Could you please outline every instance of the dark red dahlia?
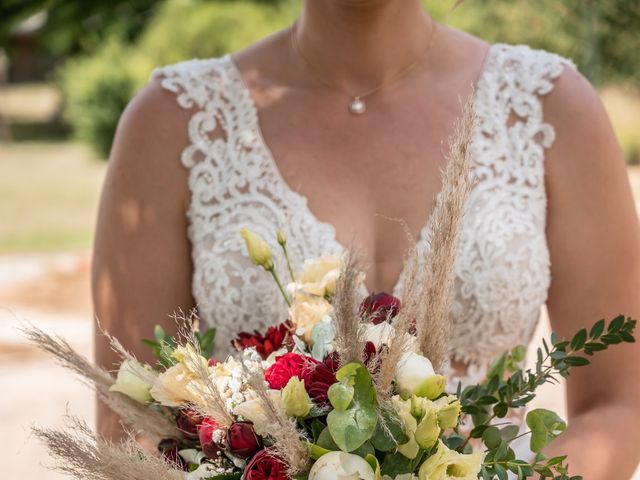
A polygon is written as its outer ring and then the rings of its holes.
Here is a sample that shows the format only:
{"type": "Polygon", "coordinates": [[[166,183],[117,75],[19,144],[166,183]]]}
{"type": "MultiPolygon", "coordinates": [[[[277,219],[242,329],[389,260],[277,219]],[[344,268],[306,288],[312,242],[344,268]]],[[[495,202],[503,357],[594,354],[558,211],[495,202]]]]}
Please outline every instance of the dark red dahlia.
{"type": "Polygon", "coordinates": [[[289,478],[287,474],[287,466],[276,454],[272,449],[267,448],[255,454],[246,467],[243,478],[246,480],[286,480],[289,478]]]}
{"type": "Polygon", "coordinates": [[[256,434],[252,423],[244,421],[245,422],[237,422],[232,424],[227,431],[227,446],[229,451],[233,454],[243,458],[249,458],[261,448],[261,444],[260,440],[256,434]]]}
{"type": "Polygon", "coordinates": [[[303,379],[303,372],[309,369],[318,362],[311,357],[305,356],[295,353],[289,353],[277,357],[275,361],[265,372],[264,376],[266,381],[270,388],[278,390],[284,388],[293,376],[303,379]]]}
{"type": "Polygon", "coordinates": [[[339,368],[339,363],[335,354],[331,354],[326,357],[323,362],[317,362],[308,366],[302,373],[302,379],[304,380],[305,388],[310,397],[318,404],[325,405],[329,402],[327,393],[330,386],[336,383],[336,373],[339,368]]]}
{"type": "Polygon", "coordinates": [[[360,306],[360,314],[374,324],[378,324],[390,320],[397,315],[401,307],[401,303],[399,299],[391,295],[384,293],[373,293],[363,300],[360,306]]]}
{"type": "Polygon", "coordinates": [[[294,327],[291,321],[287,321],[276,326],[269,327],[265,335],[255,330],[254,333],[242,332],[232,341],[233,346],[239,350],[243,350],[247,348],[255,347],[260,356],[265,359],[272,353],[285,346],[291,345],[291,337],[294,327]]]}

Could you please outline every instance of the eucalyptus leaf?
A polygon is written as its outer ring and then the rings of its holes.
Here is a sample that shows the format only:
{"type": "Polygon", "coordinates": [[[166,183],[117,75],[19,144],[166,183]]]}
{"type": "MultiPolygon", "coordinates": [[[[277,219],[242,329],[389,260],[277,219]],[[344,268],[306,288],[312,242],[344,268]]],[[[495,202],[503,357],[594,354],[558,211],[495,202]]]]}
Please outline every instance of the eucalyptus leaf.
{"type": "Polygon", "coordinates": [[[333,410],[327,415],[327,426],[334,441],[342,451],[351,452],[357,449],[372,437],[377,426],[378,420],[376,395],[370,373],[362,363],[350,363],[339,369],[335,376],[340,382],[353,387],[353,400],[345,411],[333,410]]]}
{"type": "Polygon", "coordinates": [[[528,413],[526,419],[527,426],[531,429],[532,434],[531,436],[530,447],[533,452],[539,453],[556,438],[564,432],[566,428],[566,422],[554,412],[546,409],[535,409],[528,413]]]}

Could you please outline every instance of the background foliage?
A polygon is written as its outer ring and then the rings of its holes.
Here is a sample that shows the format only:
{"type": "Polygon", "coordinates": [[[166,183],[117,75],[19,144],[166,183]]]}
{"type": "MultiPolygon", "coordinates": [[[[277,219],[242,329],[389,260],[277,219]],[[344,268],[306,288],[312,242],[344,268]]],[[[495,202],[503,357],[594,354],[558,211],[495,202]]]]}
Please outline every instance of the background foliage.
{"type": "MultiPolygon", "coordinates": [[[[127,0],[67,2],[60,0],[4,0],[0,6],[0,41],[5,38],[12,24],[30,13],[46,8],[50,17],[43,33],[44,42],[51,55],[69,59],[57,70],[55,77],[61,86],[66,100],[66,116],[78,137],[89,142],[103,156],[107,156],[119,115],[131,96],[145,84],[153,67],[195,57],[206,58],[237,50],[291,23],[300,9],[301,0],[127,0]]],[[[581,71],[596,84],[623,83],[640,87],[640,5],[637,0],[578,0],[560,2],[556,0],[468,0],[452,12],[453,0],[423,0],[426,7],[437,19],[492,42],[523,43],[555,52],[574,60],[581,71]]],[[[623,140],[623,144],[630,144],[631,157],[640,150],[640,140],[623,140]]]]}

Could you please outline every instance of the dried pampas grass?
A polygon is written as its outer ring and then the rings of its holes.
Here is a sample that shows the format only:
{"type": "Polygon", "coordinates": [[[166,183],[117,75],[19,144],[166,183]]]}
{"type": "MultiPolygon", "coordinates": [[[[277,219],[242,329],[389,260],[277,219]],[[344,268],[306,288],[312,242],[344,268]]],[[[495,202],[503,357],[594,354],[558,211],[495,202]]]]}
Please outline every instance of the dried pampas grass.
{"type": "Polygon", "coordinates": [[[444,170],[442,187],[430,220],[431,224],[430,246],[426,250],[424,286],[425,286],[426,314],[417,318],[417,337],[419,347],[423,354],[429,358],[437,370],[441,370],[444,364],[448,360],[451,325],[449,316],[454,284],[454,266],[460,233],[467,203],[473,183],[471,172],[471,148],[476,125],[475,105],[472,98],[464,105],[461,118],[456,122],[453,135],[450,141],[450,150],[446,156],[447,164],[444,170]]]}
{"type": "Polygon", "coordinates": [[[346,253],[336,288],[336,294],[332,304],[334,308],[333,314],[333,322],[335,334],[334,342],[335,350],[338,354],[341,366],[352,362],[362,362],[365,344],[361,324],[361,319],[359,314],[358,291],[362,276],[361,265],[361,254],[353,249],[346,253]]]}
{"type": "Polygon", "coordinates": [[[84,480],[145,480],[151,478],[155,480],[184,480],[184,474],[162,458],[148,453],[138,446],[132,438],[118,445],[96,436],[84,422],[74,417],[67,417],[66,428],[62,430],[33,428],[33,432],[48,448],[53,457],[57,460],[56,469],[74,478],[84,480]]]}
{"type": "Polygon", "coordinates": [[[407,254],[402,282],[402,307],[394,323],[395,330],[386,349],[381,352],[379,370],[375,378],[378,395],[382,405],[389,402],[396,367],[404,351],[408,350],[410,338],[407,334],[415,320],[418,348],[422,354],[429,358],[439,372],[448,358],[451,329],[449,314],[453,291],[453,271],[459,236],[466,205],[472,186],[470,149],[475,129],[475,111],[472,99],[464,106],[462,116],[456,123],[450,143],[450,150],[446,157],[447,164],[443,172],[442,186],[430,219],[431,235],[428,246],[423,249],[413,246],[407,254]]]}
{"type": "Polygon", "coordinates": [[[264,380],[264,372],[260,369],[250,370],[245,367],[245,374],[249,385],[256,395],[266,416],[268,422],[273,428],[269,431],[275,442],[273,448],[276,456],[282,460],[288,467],[288,474],[290,478],[294,478],[298,475],[307,471],[310,460],[304,438],[296,426],[295,421],[287,416],[280,405],[276,404],[270,394],[268,386],[264,380]]]}
{"type": "Polygon", "coordinates": [[[29,341],[42,350],[52,355],[61,366],[75,373],[82,381],[95,390],[99,398],[121,417],[124,422],[139,433],[143,432],[154,440],[180,435],[179,431],[172,421],[161,413],[153,410],[118,392],[113,392],[108,389],[116,382],[114,378],[108,371],[91,363],[83,356],[78,353],[63,339],[59,337],[53,337],[35,326],[22,327],[22,332],[29,341]]]}
{"type": "Polygon", "coordinates": [[[201,414],[214,419],[220,424],[228,427],[232,424],[234,420],[232,415],[228,411],[225,401],[216,385],[205,358],[204,363],[200,349],[199,344],[192,330],[188,333],[182,331],[180,335],[184,342],[185,363],[190,371],[194,376],[191,385],[195,391],[196,395],[191,398],[193,408],[201,414]]]}

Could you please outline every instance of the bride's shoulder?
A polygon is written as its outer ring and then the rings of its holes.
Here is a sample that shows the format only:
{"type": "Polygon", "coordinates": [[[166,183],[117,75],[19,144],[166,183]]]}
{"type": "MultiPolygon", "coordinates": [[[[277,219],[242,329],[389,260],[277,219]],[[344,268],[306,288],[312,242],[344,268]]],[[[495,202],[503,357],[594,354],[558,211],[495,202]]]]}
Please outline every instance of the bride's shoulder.
{"type": "Polygon", "coordinates": [[[183,113],[190,110],[195,111],[202,108],[211,97],[212,92],[227,82],[229,63],[228,55],[209,59],[192,59],[154,69],[147,84],[131,100],[122,115],[119,124],[119,129],[130,135],[134,133],[147,137],[154,137],[171,132],[168,136],[173,141],[180,140],[176,132],[184,132],[188,117],[183,113]]]}

